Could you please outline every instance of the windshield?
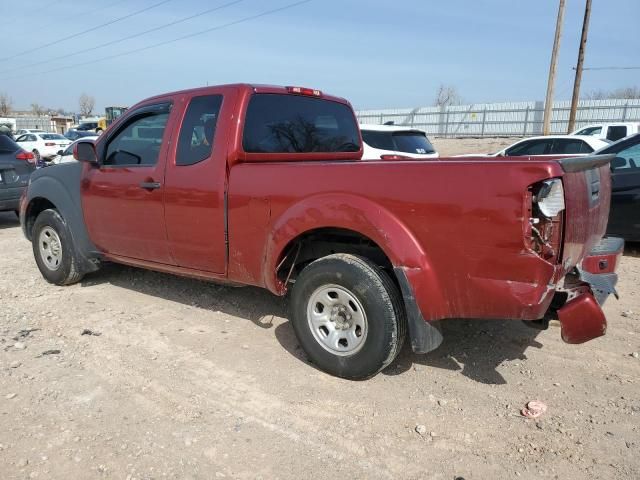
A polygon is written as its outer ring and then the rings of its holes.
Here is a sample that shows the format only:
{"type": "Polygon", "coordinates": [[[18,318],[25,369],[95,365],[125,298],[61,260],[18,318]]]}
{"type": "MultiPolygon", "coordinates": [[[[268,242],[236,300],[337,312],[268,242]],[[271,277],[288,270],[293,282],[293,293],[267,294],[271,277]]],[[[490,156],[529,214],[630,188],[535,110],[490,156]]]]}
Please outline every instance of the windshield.
{"type": "Polygon", "coordinates": [[[45,140],[68,140],[67,138],[60,134],[40,134],[41,138],[45,140]]]}
{"type": "Polygon", "coordinates": [[[429,141],[423,132],[413,131],[398,131],[394,132],[388,131],[362,130],[363,141],[370,146],[377,149],[416,154],[428,154],[435,153],[435,149],[429,141]]]}

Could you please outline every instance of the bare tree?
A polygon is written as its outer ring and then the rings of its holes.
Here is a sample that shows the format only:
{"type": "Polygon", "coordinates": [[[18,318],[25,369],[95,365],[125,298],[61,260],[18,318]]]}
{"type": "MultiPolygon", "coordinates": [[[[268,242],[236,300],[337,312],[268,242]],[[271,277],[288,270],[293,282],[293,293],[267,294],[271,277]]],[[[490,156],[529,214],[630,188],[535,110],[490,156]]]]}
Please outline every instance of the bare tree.
{"type": "Polygon", "coordinates": [[[84,93],[79,97],[79,108],[81,116],[90,116],[92,113],[95,106],[95,98],[84,93]]]}
{"type": "Polygon", "coordinates": [[[636,86],[630,87],[624,87],[609,91],[601,90],[603,89],[594,90],[585,94],[582,98],[589,100],[621,99],[640,99],[640,87],[636,86]]]}
{"type": "Polygon", "coordinates": [[[441,107],[445,107],[455,105],[459,105],[462,103],[462,99],[458,92],[456,87],[451,85],[447,85],[441,84],[438,89],[436,97],[434,102],[434,106],[441,107]]]}
{"type": "Polygon", "coordinates": [[[11,113],[12,109],[12,99],[5,93],[0,93],[0,116],[7,116],[11,113]]]}
{"type": "Polygon", "coordinates": [[[42,116],[46,113],[48,109],[44,106],[37,103],[32,103],[31,105],[31,109],[34,115],[38,116],[42,116]]]}

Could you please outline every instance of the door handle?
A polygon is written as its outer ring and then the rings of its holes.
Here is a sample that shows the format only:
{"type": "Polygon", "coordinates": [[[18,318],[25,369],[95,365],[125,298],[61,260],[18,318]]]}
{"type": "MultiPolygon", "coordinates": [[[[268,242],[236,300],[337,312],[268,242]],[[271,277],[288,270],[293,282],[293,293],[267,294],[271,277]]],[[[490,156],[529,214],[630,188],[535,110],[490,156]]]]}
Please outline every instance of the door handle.
{"type": "Polygon", "coordinates": [[[158,189],[162,186],[160,182],[148,181],[144,181],[146,182],[141,182],[139,186],[143,189],[148,190],[153,190],[158,189]]]}

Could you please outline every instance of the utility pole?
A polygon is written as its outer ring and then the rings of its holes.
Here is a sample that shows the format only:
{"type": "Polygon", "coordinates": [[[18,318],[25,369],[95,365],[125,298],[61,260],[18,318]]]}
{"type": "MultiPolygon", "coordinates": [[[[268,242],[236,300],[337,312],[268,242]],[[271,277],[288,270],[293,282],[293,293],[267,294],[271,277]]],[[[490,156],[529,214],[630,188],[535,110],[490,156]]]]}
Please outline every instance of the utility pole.
{"type": "Polygon", "coordinates": [[[543,123],[543,134],[547,136],[550,132],[550,128],[552,111],[553,96],[555,80],[557,64],[557,56],[560,45],[561,34],[562,30],[565,7],[565,0],[560,0],[557,18],[555,34],[548,80],[543,123]]]}
{"type": "Polygon", "coordinates": [[[591,0],[586,0],[585,11],[580,45],[574,83],[571,107],[567,133],[570,133],[574,130],[580,91],[581,80],[583,68],[584,55],[587,41],[589,21],[590,21],[591,4],[591,0]]]}

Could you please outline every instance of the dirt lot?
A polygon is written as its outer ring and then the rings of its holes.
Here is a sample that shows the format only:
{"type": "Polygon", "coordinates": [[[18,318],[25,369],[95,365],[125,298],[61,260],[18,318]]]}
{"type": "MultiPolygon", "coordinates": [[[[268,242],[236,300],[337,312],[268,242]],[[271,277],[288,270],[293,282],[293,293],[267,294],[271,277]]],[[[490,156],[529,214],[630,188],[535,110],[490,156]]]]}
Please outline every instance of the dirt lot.
{"type": "Polygon", "coordinates": [[[429,138],[440,156],[445,156],[477,153],[482,154],[493,153],[513,144],[522,139],[517,137],[501,137],[497,138],[466,138],[462,139],[448,138],[429,138]]]}
{"type": "Polygon", "coordinates": [[[30,248],[12,214],[0,214],[0,463],[0,478],[81,479],[207,479],[211,478],[270,479],[340,478],[383,479],[499,479],[528,478],[625,479],[640,478],[640,360],[636,352],[640,351],[640,260],[631,247],[621,266],[620,301],[610,299],[605,309],[611,324],[607,336],[578,347],[562,344],[557,327],[539,333],[517,321],[447,321],[443,346],[428,355],[414,355],[408,347],[388,369],[369,381],[349,382],[325,375],[307,362],[286,319],[285,301],[255,288],[230,288],[114,265],[86,278],[81,284],[63,288],[47,284],[37,271],[30,248]],[[532,398],[545,402],[549,409],[538,421],[523,418],[518,411],[532,398]]]}

